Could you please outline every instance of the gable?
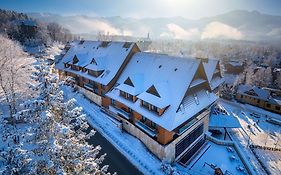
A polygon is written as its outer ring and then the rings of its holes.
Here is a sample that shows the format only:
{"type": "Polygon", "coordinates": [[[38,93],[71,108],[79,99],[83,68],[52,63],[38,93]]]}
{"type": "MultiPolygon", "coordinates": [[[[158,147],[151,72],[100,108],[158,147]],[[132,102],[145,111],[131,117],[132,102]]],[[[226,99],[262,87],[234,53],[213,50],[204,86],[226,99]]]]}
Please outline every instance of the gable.
{"type": "Polygon", "coordinates": [[[154,85],[152,85],[146,92],[156,96],[160,98],[161,98],[160,94],[159,94],[154,85]]]}
{"type": "Polygon", "coordinates": [[[135,87],[130,78],[128,77],[124,82],[124,84],[126,84],[130,86],[135,87]]]}
{"type": "Polygon", "coordinates": [[[94,58],[93,58],[91,62],[90,63],[90,64],[94,64],[97,65],[97,64],[94,58]]]}
{"type": "Polygon", "coordinates": [[[252,88],[251,90],[244,92],[247,94],[253,96],[258,96],[254,91],[252,88]]]}
{"type": "Polygon", "coordinates": [[[188,88],[191,88],[201,84],[205,82],[206,82],[207,78],[202,62],[201,62],[198,67],[194,75],[190,84],[188,88]]]}
{"type": "Polygon", "coordinates": [[[79,60],[76,54],[75,54],[73,58],[73,62],[72,60],[73,64],[75,64],[79,62],[79,60]]]}

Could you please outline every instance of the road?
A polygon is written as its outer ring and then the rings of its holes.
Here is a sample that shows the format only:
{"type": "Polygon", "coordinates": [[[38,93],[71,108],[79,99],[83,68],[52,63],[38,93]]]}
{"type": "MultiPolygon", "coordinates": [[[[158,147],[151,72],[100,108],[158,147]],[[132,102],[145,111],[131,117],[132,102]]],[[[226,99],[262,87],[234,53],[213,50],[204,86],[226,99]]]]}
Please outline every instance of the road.
{"type": "MultiPolygon", "coordinates": [[[[108,171],[113,174],[115,172],[119,175],[142,175],[142,174],[127,158],[123,155],[108,141],[97,131],[96,131],[95,135],[89,141],[89,143],[95,145],[95,146],[100,145],[102,148],[101,152],[100,150],[101,155],[105,153],[107,154],[103,163],[105,165],[109,165],[109,167],[108,171]]],[[[91,125],[89,129],[93,129],[91,127],[91,125]]]]}

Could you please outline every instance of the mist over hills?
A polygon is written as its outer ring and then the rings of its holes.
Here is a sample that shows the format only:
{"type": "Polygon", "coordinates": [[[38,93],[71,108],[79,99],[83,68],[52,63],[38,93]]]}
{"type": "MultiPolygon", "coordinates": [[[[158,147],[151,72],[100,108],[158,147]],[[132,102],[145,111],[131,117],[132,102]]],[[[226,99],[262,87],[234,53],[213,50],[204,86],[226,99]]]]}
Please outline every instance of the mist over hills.
{"type": "Polygon", "coordinates": [[[277,41],[281,39],[281,16],[275,16],[261,13],[257,11],[237,10],[211,17],[202,18],[197,20],[193,20],[182,17],[158,18],[143,18],[139,19],[133,18],[124,18],[119,16],[109,17],[93,17],[82,15],[65,16],[48,13],[28,13],[28,15],[36,19],[47,22],[56,22],[67,28],[72,32],[76,34],[92,34],[94,35],[100,32],[102,33],[114,35],[121,35],[143,37],[150,33],[151,38],[156,39],[183,39],[188,40],[211,39],[222,39],[245,40],[250,40],[254,41],[261,40],[273,40],[277,41]]]}

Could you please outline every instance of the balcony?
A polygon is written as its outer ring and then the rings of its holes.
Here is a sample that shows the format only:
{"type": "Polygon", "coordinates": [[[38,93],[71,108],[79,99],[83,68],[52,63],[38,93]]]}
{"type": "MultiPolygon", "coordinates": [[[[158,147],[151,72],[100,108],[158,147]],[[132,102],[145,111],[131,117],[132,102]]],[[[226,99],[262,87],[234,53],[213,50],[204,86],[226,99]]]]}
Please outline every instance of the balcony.
{"type": "Polygon", "coordinates": [[[85,83],[84,86],[85,89],[92,91],[94,90],[94,85],[89,83],[85,83]]]}
{"type": "Polygon", "coordinates": [[[149,135],[149,136],[154,137],[158,134],[157,133],[156,129],[151,128],[140,121],[138,121],[135,123],[136,125],[137,126],[142,130],[149,135]]]}
{"type": "Polygon", "coordinates": [[[180,135],[182,134],[193,126],[197,123],[203,119],[208,115],[209,115],[209,110],[203,110],[198,113],[196,114],[198,115],[186,124],[180,128],[178,130],[177,134],[180,135]]]}
{"type": "Polygon", "coordinates": [[[130,120],[131,116],[130,118],[130,113],[127,112],[122,109],[119,108],[115,106],[109,106],[109,109],[114,113],[123,118],[127,120],[130,120]]]}
{"type": "Polygon", "coordinates": [[[84,88],[88,90],[97,94],[98,94],[98,90],[96,86],[93,84],[89,83],[85,83],[84,86],[84,88]]]}

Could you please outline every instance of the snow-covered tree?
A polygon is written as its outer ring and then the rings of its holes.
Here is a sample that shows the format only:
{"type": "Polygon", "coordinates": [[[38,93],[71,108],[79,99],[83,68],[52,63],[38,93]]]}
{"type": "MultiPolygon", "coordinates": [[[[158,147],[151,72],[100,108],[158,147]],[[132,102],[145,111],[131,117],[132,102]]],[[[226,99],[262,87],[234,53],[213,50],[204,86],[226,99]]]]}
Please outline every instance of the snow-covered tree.
{"type": "Polygon", "coordinates": [[[279,77],[278,75],[275,81],[275,85],[277,89],[281,89],[281,74],[279,74],[279,77]]]}
{"type": "Polygon", "coordinates": [[[37,99],[44,101],[43,106],[44,111],[39,115],[37,115],[34,121],[38,121],[38,128],[36,131],[36,138],[35,143],[38,147],[36,150],[37,157],[40,157],[36,163],[34,170],[37,174],[109,174],[107,171],[108,166],[99,167],[106,155],[99,155],[99,150],[101,149],[99,146],[95,147],[87,143],[87,140],[94,135],[94,131],[92,131],[87,134],[84,132],[89,128],[84,114],[81,114],[82,109],[75,106],[75,101],[74,99],[67,101],[64,100],[63,92],[60,89],[59,83],[56,80],[56,78],[51,76],[46,65],[42,61],[39,66],[36,67],[38,71],[33,78],[39,82],[33,87],[39,91],[39,98],[37,99]]]}
{"type": "Polygon", "coordinates": [[[102,175],[107,173],[108,166],[100,166],[106,155],[99,155],[100,146],[95,147],[87,142],[95,133],[92,129],[88,134],[86,131],[89,127],[84,114],[82,114],[82,108],[76,107],[74,98],[66,102],[63,93],[60,89],[60,85],[56,78],[49,74],[49,69],[43,60],[38,60],[39,65],[35,66],[36,70],[32,76],[36,83],[29,85],[38,96],[26,101],[20,105],[21,110],[13,115],[14,121],[11,122],[3,117],[0,118],[0,129],[2,137],[0,141],[0,174],[8,175],[25,174],[47,174],[51,175],[60,174],[97,174],[102,175]]]}
{"type": "Polygon", "coordinates": [[[254,71],[252,67],[248,67],[246,71],[245,81],[247,85],[248,84],[253,85],[254,83],[254,79],[255,79],[254,75],[254,71]]]}
{"type": "Polygon", "coordinates": [[[257,86],[263,87],[267,87],[272,85],[272,78],[273,80],[271,69],[270,67],[266,68],[262,68],[258,69],[254,75],[253,81],[254,79],[253,84],[255,84],[257,86]]]}
{"type": "Polygon", "coordinates": [[[27,87],[25,84],[28,80],[30,75],[29,66],[33,59],[28,58],[19,45],[13,41],[7,38],[0,35],[0,97],[4,98],[5,102],[9,108],[9,117],[11,118],[16,112],[16,103],[18,98],[21,98],[26,95],[27,87]]]}

